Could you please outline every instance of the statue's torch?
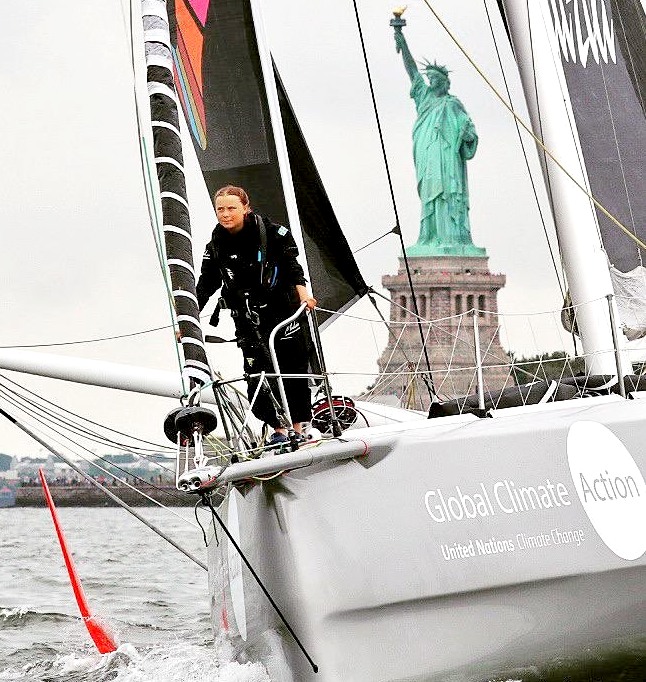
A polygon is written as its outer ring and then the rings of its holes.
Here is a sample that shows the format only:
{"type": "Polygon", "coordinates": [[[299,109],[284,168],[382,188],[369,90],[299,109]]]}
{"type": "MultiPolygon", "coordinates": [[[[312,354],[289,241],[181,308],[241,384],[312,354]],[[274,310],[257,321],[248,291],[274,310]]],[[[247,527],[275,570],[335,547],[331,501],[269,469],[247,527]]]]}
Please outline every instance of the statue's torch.
{"type": "Polygon", "coordinates": [[[394,8],[393,12],[394,18],[390,19],[390,24],[393,28],[395,32],[396,41],[397,47],[397,52],[400,52],[401,48],[399,45],[399,41],[397,40],[398,34],[402,35],[402,29],[406,24],[406,20],[402,18],[402,14],[405,12],[406,6],[394,8]]]}

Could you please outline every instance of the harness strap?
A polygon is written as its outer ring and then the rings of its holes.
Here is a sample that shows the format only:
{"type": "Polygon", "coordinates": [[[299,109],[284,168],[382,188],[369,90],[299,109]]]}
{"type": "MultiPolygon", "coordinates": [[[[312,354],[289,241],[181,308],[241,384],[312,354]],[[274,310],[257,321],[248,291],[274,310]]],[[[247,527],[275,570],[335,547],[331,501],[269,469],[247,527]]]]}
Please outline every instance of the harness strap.
{"type": "Polygon", "coordinates": [[[267,229],[261,216],[255,213],[254,215],[259,232],[260,242],[259,258],[260,266],[260,282],[262,287],[265,287],[264,274],[267,252],[267,229]]]}

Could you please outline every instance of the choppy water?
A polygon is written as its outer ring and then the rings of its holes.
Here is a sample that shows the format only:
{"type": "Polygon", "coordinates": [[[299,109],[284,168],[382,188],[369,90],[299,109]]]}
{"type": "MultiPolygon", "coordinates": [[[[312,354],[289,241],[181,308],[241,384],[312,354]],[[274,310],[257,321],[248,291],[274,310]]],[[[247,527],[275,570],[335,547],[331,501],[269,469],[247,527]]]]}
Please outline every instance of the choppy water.
{"type": "MultiPolygon", "coordinates": [[[[0,681],[43,682],[272,682],[261,664],[242,665],[232,661],[226,643],[213,642],[209,617],[206,573],[121,508],[61,508],[59,514],[92,611],[107,623],[121,645],[115,654],[101,656],[95,650],[79,614],[47,509],[0,509],[0,681]]],[[[602,662],[546,675],[527,671],[521,682],[646,682],[646,653],[615,662],[611,667],[602,662]]],[[[139,511],[200,559],[207,561],[201,532],[165,510],[143,509],[139,511]]],[[[191,508],[176,510],[183,519],[195,522],[191,508]]]]}
{"type": "MultiPolygon", "coordinates": [[[[261,665],[231,663],[226,646],[213,642],[209,620],[206,572],[183,556],[128,513],[118,508],[63,508],[58,512],[92,611],[109,625],[121,647],[115,654],[100,656],[93,647],[75,602],[48,511],[44,509],[0,509],[0,680],[39,682],[113,681],[120,682],[269,682],[269,677],[261,665]]],[[[164,510],[147,509],[140,512],[205,562],[207,558],[200,532],[164,510]]],[[[185,519],[194,520],[191,509],[177,510],[185,519]]]]}

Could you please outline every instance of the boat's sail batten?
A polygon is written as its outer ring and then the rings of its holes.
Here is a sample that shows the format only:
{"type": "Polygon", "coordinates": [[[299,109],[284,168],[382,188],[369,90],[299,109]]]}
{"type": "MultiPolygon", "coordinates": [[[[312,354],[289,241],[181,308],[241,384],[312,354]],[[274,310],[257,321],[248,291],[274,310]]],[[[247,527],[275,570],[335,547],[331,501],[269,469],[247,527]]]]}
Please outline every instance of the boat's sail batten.
{"type": "Polygon", "coordinates": [[[201,11],[197,12],[190,0],[174,0],[169,6],[171,29],[174,45],[175,74],[182,103],[208,190],[212,194],[220,187],[227,184],[241,185],[249,192],[254,207],[274,220],[290,226],[298,243],[300,229],[313,289],[321,307],[332,310],[340,310],[367,290],[326,194],[280,83],[276,83],[280,111],[273,111],[267,93],[274,90],[272,69],[264,64],[254,19],[253,4],[248,0],[224,0],[200,4],[201,11]],[[285,168],[287,160],[280,157],[284,141],[292,166],[285,168]]]}
{"type": "Polygon", "coordinates": [[[166,264],[170,274],[172,293],[177,322],[180,329],[184,359],[183,374],[191,383],[205,384],[212,379],[199,320],[199,310],[195,293],[195,274],[190,223],[179,122],[178,98],[174,85],[170,35],[165,0],[143,0],[142,5],[143,33],[146,62],[148,91],[153,132],[154,160],[156,166],[163,223],[166,264]]]}

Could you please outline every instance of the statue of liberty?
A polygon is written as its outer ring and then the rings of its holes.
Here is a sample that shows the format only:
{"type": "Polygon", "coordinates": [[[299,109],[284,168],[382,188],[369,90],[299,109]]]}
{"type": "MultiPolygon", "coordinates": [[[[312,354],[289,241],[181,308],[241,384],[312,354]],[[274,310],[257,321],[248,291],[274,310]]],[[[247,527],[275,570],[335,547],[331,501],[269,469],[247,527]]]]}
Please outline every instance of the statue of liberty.
{"type": "Polygon", "coordinates": [[[402,54],[404,65],[412,84],[410,94],[416,105],[417,119],[413,128],[413,150],[421,208],[420,233],[416,244],[406,249],[407,255],[416,256],[456,255],[481,256],[486,254],[486,250],[473,244],[470,233],[468,188],[466,164],[476,153],[478,138],[474,125],[459,99],[449,94],[450,80],[446,67],[424,61],[423,65],[428,84],[420,73],[407,45],[402,29],[406,22],[401,17],[403,9],[394,11],[395,17],[390,23],[394,28],[396,49],[402,54]]]}

